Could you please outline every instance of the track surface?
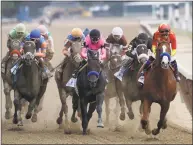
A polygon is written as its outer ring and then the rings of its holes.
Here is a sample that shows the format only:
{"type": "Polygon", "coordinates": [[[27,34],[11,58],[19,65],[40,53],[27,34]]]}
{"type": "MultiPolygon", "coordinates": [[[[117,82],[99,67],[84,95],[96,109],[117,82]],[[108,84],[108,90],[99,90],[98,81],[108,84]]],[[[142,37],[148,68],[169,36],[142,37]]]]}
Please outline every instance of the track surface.
{"type": "MultiPolygon", "coordinates": [[[[3,92],[3,87],[1,92],[2,94],[2,143],[27,144],[60,144],[73,143],[78,144],[82,143],[103,144],[105,143],[110,144],[155,144],[170,144],[174,143],[183,144],[192,144],[192,134],[182,131],[176,128],[169,127],[165,130],[161,131],[160,135],[154,137],[150,136],[146,136],[144,132],[138,132],[139,120],[139,115],[138,110],[139,104],[138,102],[134,103],[133,108],[134,106],[135,119],[130,121],[126,115],[126,119],[127,118],[124,122],[120,121],[118,126],[114,125],[115,116],[112,110],[111,113],[111,124],[103,129],[97,127],[96,129],[97,113],[95,112],[89,124],[89,128],[91,129],[89,136],[81,136],[81,130],[80,121],[75,124],[71,124],[72,130],[72,134],[68,135],[64,134],[64,129],[60,129],[56,123],[60,107],[61,106],[58,91],[53,77],[48,84],[47,90],[45,94],[45,99],[43,105],[43,109],[38,115],[38,123],[33,123],[29,120],[24,120],[24,126],[19,128],[12,124],[12,119],[7,121],[4,119],[4,115],[5,109],[4,110],[5,98],[3,92]]],[[[129,42],[134,36],[136,36],[140,29],[138,21],[130,21],[126,19],[97,19],[95,20],[77,20],[75,21],[71,20],[54,22],[50,29],[49,29],[54,39],[55,47],[56,51],[52,62],[55,67],[61,61],[63,57],[61,51],[63,47],[63,43],[65,38],[72,28],[80,26],[83,30],[85,27],[92,28],[99,28],[105,37],[110,33],[112,28],[117,25],[122,27],[129,42]]],[[[152,129],[157,126],[157,120],[159,117],[160,108],[156,103],[151,106],[153,107],[152,112],[150,116],[150,122],[152,129]]],[[[9,26],[3,26],[2,29],[2,55],[4,56],[6,52],[6,44],[7,34],[11,27],[9,26]]],[[[71,101],[71,97],[68,98],[69,114],[69,120],[72,112],[71,101]]],[[[39,24],[27,24],[29,30],[36,27],[39,24]]],[[[115,103],[114,99],[111,99],[111,109],[115,108],[115,103]]],[[[105,110],[103,110],[104,122],[105,120],[105,110]]]]}

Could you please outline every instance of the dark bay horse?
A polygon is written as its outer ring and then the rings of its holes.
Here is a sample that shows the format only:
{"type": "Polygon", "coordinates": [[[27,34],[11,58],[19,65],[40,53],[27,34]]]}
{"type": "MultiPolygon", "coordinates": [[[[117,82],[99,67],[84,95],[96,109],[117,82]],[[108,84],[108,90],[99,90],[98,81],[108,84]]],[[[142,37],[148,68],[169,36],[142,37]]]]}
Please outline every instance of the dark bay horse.
{"type": "Polygon", "coordinates": [[[64,66],[63,64],[62,70],[57,70],[55,73],[55,79],[59,93],[60,98],[61,102],[61,109],[59,113],[59,117],[57,119],[57,124],[61,125],[63,122],[63,116],[65,113],[65,125],[66,125],[68,129],[67,129],[66,133],[70,133],[70,126],[68,118],[68,106],[66,100],[69,95],[73,96],[72,98],[73,106],[73,110],[75,110],[72,115],[71,121],[73,122],[77,122],[78,120],[75,116],[75,115],[77,108],[76,109],[77,104],[73,103],[79,98],[77,95],[74,88],[72,87],[66,86],[67,83],[70,79],[71,78],[74,71],[79,65],[82,60],[80,54],[82,46],[82,42],[81,41],[79,42],[72,42],[71,51],[71,55],[64,61],[67,61],[64,66]],[[62,71],[62,73],[58,72],[61,71],[62,71]]]}
{"type": "Polygon", "coordinates": [[[169,109],[170,103],[172,101],[173,101],[176,95],[177,91],[177,84],[173,71],[173,69],[170,64],[171,55],[171,49],[169,43],[165,42],[161,42],[158,46],[156,50],[156,58],[154,62],[152,64],[150,69],[145,74],[145,78],[144,85],[142,91],[143,110],[143,114],[141,120],[141,124],[143,129],[145,130],[146,134],[150,134],[151,132],[149,125],[149,115],[151,110],[151,106],[154,102],[159,104],[161,107],[160,118],[157,125],[157,128],[156,128],[152,130],[152,134],[155,135],[159,134],[161,128],[166,129],[167,128],[167,124],[166,115],[169,109]]]}
{"type": "Polygon", "coordinates": [[[82,120],[83,135],[87,134],[86,133],[89,121],[91,119],[92,115],[96,108],[98,115],[98,125],[96,126],[100,127],[102,124],[102,106],[104,99],[104,92],[106,84],[106,82],[101,65],[99,59],[99,52],[93,51],[88,49],[87,54],[88,59],[88,63],[86,67],[80,72],[77,78],[77,88],[80,99],[80,104],[82,120]],[[89,103],[89,108],[87,112],[87,106],[89,103]]]}
{"type": "Polygon", "coordinates": [[[46,79],[42,80],[42,69],[39,67],[37,58],[35,57],[35,53],[36,47],[34,42],[30,41],[26,41],[23,46],[24,52],[22,60],[16,74],[17,80],[15,84],[14,93],[14,101],[15,111],[13,121],[14,124],[17,124],[22,126],[21,109],[21,100],[24,99],[28,101],[29,103],[28,110],[26,114],[26,119],[30,119],[31,117],[32,122],[36,122],[37,120],[38,106],[41,99],[46,90],[48,79],[46,79]],[[34,111],[33,116],[32,115],[32,111],[34,111]]]}
{"type": "MultiPolygon", "coordinates": [[[[116,116],[116,124],[118,124],[119,103],[121,107],[123,103],[124,105],[124,102],[120,102],[119,101],[118,95],[119,97],[123,97],[122,89],[121,87],[121,83],[114,75],[114,73],[118,71],[120,69],[122,62],[121,54],[122,50],[121,46],[118,44],[110,44],[109,50],[108,48],[107,51],[108,57],[107,61],[109,62],[105,62],[106,64],[104,67],[104,71],[106,72],[108,80],[108,82],[107,86],[105,90],[105,99],[104,97],[105,103],[106,118],[106,122],[107,126],[109,123],[109,119],[110,111],[109,107],[110,99],[115,97],[116,101],[116,107],[114,108],[114,112],[116,116]]],[[[122,100],[124,99],[119,99],[122,100]]]]}
{"type": "Polygon", "coordinates": [[[5,104],[6,102],[5,106],[6,110],[5,115],[5,119],[10,119],[11,115],[12,104],[11,95],[10,93],[13,88],[13,81],[11,71],[11,69],[16,62],[20,60],[19,59],[21,55],[20,48],[21,42],[18,40],[12,40],[11,43],[9,52],[8,52],[10,57],[8,58],[7,63],[5,69],[5,73],[2,73],[1,71],[1,75],[3,82],[5,98],[6,98],[5,104]]]}
{"type": "MultiPolygon", "coordinates": [[[[140,90],[137,83],[136,84],[137,74],[141,66],[147,61],[149,57],[148,54],[148,50],[146,44],[140,44],[135,48],[136,50],[133,61],[132,58],[129,59],[126,65],[129,64],[130,66],[126,71],[123,76],[122,86],[124,94],[126,104],[128,109],[128,113],[127,113],[130,119],[134,119],[134,115],[132,107],[132,104],[133,102],[141,100],[140,94],[140,90]]],[[[141,113],[141,109],[142,105],[141,103],[140,109],[140,113],[141,113]]]]}

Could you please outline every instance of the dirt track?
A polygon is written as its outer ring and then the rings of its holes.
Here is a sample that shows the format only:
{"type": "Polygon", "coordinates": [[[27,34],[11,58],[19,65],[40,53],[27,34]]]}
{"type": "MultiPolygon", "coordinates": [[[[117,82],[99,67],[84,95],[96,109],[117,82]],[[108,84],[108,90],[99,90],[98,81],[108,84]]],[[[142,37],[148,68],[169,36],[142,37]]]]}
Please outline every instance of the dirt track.
{"type": "MultiPolygon", "coordinates": [[[[103,144],[105,143],[110,144],[133,144],[152,144],[156,143],[161,144],[192,144],[192,134],[173,128],[169,127],[165,130],[160,133],[156,138],[147,136],[143,133],[136,131],[139,125],[139,115],[138,110],[139,104],[135,102],[134,107],[135,119],[131,121],[127,118],[124,122],[120,121],[120,125],[119,125],[117,130],[114,129],[113,119],[114,116],[113,111],[111,111],[111,120],[112,124],[108,127],[106,125],[104,129],[96,128],[97,113],[95,112],[91,121],[90,120],[89,128],[92,130],[88,136],[81,136],[80,120],[77,124],[72,124],[72,134],[68,135],[64,134],[64,129],[59,129],[57,123],[56,125],[56,120],[58,116],[60,106],[60,101],[54,78],[52,78],[49,82],[47,89],[43,106],[43,110],[38,114],[38,123],[33,123],[27,120],[24,120],[24,127],[20,128],[12,124],[12,120],[5,121],[4,116],[5,108],[4,110],[5,99],[4,95],[2,91],[2,125],[2,143],[27,144],[60,144],[73,143],[78,144],[82,143],[103,144]]],[[[78,26],[84,29],[85,27],[92,28],[99,28],[105,37],[110,33],[112,28],[117,25],[122,27],[129,41],[135,36],[136,36],[140,29],[138,21],[131,21],[122,19],[113,21],[112,19],[101,19],[99,20],[94,20],[85,22],[81,20],[74,21],[70,21],[54,22],[50,29],[51,32],[54,39],[55,47],[56,52],[52,62],[55,67],[62,59],[61,51],[63,47],[64,39],[73,27],[78,26]]],[[[153,128],[157,126],[157,119],[159,116],[160,107],[156,104],[152,105],[153,109],[150,118],[151,127],[153,128]]],[[[3,26],[2,29],[2,43],[3,56],[5,55],[6,49],[6,36],[10,28],[11,27],[3,26]]],[[[68,100],[69,104],[69,120],[71,116],[71,99],[69,96],[68,100]]],[[[31,25],[30,23],[29,30],[30,30],[38,25],[37,24],[31,25]]],[[[111,105],[110,105],[112,109],[115,107],[114,101],[111,100],[111,105]]],[[[102,114],[105,114],[105,109],[102,114]]],[[[104,119],[105,121],[105,115],[103,115],[104,119]]]]}

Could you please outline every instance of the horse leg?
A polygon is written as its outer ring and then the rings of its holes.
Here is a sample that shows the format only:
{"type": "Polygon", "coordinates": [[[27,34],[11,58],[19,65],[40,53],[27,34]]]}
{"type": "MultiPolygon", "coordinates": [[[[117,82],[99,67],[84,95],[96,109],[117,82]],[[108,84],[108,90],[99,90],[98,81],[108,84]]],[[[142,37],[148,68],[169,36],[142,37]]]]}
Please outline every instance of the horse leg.
{"type": "Polygon", "coordinates": [[[73,107],[72,105],[73,109],[73,113],[71,119],[72,122],[75,123],[78,121],[78,120],[75,115],[76,115],[76,111],[78,111],[78,107],[79,103],[78,105],[79,101],[79,98],[77,94],[75,93],[77,92],[73,92],[72,103],[73,107]]]}
{"type": "Polygon", "coordinates": [[[84,99],[82,99],[81,101],[80,99],[80,103],[81,111],[82,121],[83,135],[86,135],[87,134],[86,130],[87,131],[88,124],[87,111],[87,105],[84,101],[84,99]]]}
{"type": "Polygon", "coordinates": [[[114,110],[116,117],[116,125],[118,125],[118,121],[119,109],[119,98],[117,97],[115,98],[116,102],[116,108],[115,106],[114,110]]]}
{"type": "Polygon", "coordinates": [[[62,124],[63,120],[64,109],[64,105],[63,105],[65,101],[65,99],[63,95],[64,95],[63,92],[64,92],[63,88],[59,87],[58,88],[60,98],[61,104],[62,105],[59,113],[59,117],[58,117],[56,122],[58,123],[56,124],[60,124],[58,125],[62,124]]]}
{"type": "Polygon", "coordinates": [[[132,101],[130,99],[126,98],[125,97],[127,107],[129,112],[127,113],[130,119],[133,120],[134,118],[134,114],[132,108],[132,101]]]}
{"type": "Polygon", "coordinates": [[[28,104],[28,103],[25,99],[21,99],[21,103],[22,107],[21,114],[24,114],[24,112],[27,112],[28,104]]]}
{"type": "Polygon", "coordinates": [[[3,81],[4,88],[5,100],[6,98],[5,104],[6,102],[5,107],[6,110],[5,115],[5,119],[10,119],[11,117],[11,112],[12,104],[10,92],[12,88],[11,87],[6,81],[3,81]]]}
{"type": "Polygon", "coordinates": [[[121,121],[122,119],[122,121],[125,120],[125,103],[123,95],[122,89],[120,89],[121,84],[119,83],[121,82],[117,82],[120,80],[117,80],[115,85],[117,94],[119,98],[119,102],[121,109],[121,113],[119,117],[121,121]]]}
{"type": "Polygon", "coordinates": [[[70,134],[71,133],[70,128],[70,126],[68,118],[68,108],[66,100],[67,99],[67,95],[64,89],[62,88],[59,89],[60,98],[62,105],[61,112],[60,110],[59,116],[57,120],[58,125],[59,124],[62,124],[62,118],[64,113],[65,115],[65,125],[66,127],[65,132],[66,134],[70,134]]]}
{"type": "Polygon", "coordinates": [[[104,128],[104,125],[102,119],[102,107],[104,99],[104,93],[99,93],[101,94],[96,95],[96,104],[97,104],[96,108],[98,115],[98,123],[97,127],[104,128]]]}
{"type": "Polygon", "coordinates": [[[37,115],[39,111],[39,108],[40,102],[43,96],[41,97],[38,96],[36,100],[35,109],[34,107],[34,112],[31,119],[32,122],[37,122],[37,115]]]}
{"type": "Polygon", "coordinates": [[[38,114],[41,110],[42,112],[43,105],[43,101],[45,96],[44,94],[40,100],[40,102],[37,109],[38,113],[37,111],[38,114]]]}
{"type": "MultiPolygon", "coordinates": [[[[139,110],[140,116],[142,116],[143,110],[143,103],[142,100],[140,106],[139,110]]],[[[151,108],[150,109],[151,111],[151,108]]]]}
{"type": "Polygon", "coordinates": [[[15,110],[13,118],[13,124],[18,124],[18,114],[17,113],[19,109],[20,97],[18,91],[14,90],[14,102],[13,100],[15,110]]]}
{"type": "Polygon", "coordinates": [[[104,100],[105,98],[105,106],[106,116],[106,120],[105,124],[108,125],[109,123],[109,113],[110,115],[109,103],[110,101],[109,96],[105,96],[104,100]]]}
{"type": "MultiPolygon", "coordinates": [[[[91,104],[90,102],[88,112],[87,114],[88,124],[89,122],[92,117],[92,115],[96,108],[96,102],[92,103],[91,104]]],[[[91,130],[87,128],[87,133],[91,132],[89,131],[91,130]]]]}
{"type": "Polygon", "coordinates": [[[20,95],[19,96],[20,98],[19,99],[18,112],[18,126],[23,126],[23,123],[21,115],[22,113],[22,99],[20,95]]]}
{"type": "Polygon", "coordinates": [[[36,102],[36,95],[33,100],[29,103],[28,110],[25,117],[27,118],[25,119],[30,119],[32,116],[32,111],[34,110],[36,102]]]}
{"type": "Polygon", "coordinates": [[[153,103],[145,98],[143,102],[143,114],[141,120],[142,129],[144,129],[146,134],[149,135],[151,132],[149,125],[149,121],[148,118],[149,120],[150,109],[152,104],[153,103]]]}
{"type": "Polygon", "coordinates": [[[170,103],[169,101],[165,101],[160,104],[161,108],[160,116],[160,120],[158,121],[157,128],[153,129],[152,132],[153,135],[156,135],[160,133],[160,129],[163,128],[164,130],[167,126],[166,122],[166,118],[165,118],[167,113],[169,109],[170,103]]]}

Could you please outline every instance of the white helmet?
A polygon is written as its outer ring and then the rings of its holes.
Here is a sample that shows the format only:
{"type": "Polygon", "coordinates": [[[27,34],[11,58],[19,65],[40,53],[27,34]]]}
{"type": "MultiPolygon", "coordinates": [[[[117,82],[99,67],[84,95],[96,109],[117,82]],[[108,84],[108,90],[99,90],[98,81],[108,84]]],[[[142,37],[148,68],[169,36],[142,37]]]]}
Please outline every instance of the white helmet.
{"type": "Polygon", "coordinates": [[[121,38],[123,34],[123,30],[119,27],[114,27],[112,31],[112,35],[114,36],[115,35],[119,36],[121,38]]]}
{"type": "Polygon", "coordinates": [[[40,25],[36,28],[40,30],[42,36],[43,35],[44,35],[48,33],[48,30],[45,25],[40,25]]]}
{"type": "Polygon", "coordinates": [[[21,35],[22,32],[23,34],[22,35],[26,32],[26,28],[24,24],[22,23],[20,23],[16,25],[15,29],[17,34],[21,35]]]}

